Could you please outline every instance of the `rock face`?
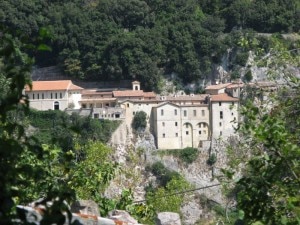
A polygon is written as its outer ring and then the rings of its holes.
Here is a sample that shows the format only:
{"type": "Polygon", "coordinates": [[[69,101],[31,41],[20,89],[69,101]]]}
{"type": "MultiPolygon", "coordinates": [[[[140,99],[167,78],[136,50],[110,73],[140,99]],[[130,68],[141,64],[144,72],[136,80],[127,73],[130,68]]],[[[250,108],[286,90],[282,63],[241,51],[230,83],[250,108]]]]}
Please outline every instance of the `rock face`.
{"type": "Polygon", "coordinates": [[[71,212],[74,213],[84,214],[87,215],[100,216],[100,215],[99,211],[98,206],[94,201],[90,200],[82,200],[74,202],[71,206],[71,212]]]}
{"type": "Polygon", "coordinates": [[[158,213],[156,220],[156,225],[181,225],[181,222],[179,214],[171,212],[161,212],[163,213],[158,213]]]}
{"type": "Polygon", "coordinates": [[[132,224],[138,224],[138,220],[137,222],[133,217],[131,217],[129,213],[123,210],[113,210],[108,213],[108,217],[109,219],[121,221],[132,224]]]}

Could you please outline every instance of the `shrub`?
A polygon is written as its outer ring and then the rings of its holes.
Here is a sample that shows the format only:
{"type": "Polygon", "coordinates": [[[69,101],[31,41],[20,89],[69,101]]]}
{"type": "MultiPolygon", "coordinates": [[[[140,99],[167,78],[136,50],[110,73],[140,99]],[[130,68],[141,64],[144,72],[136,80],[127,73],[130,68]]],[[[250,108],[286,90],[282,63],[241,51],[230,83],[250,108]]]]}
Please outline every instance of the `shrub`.
{"type": "Polygon", "coordinates": [[[146,122],[147,114],[143,111],[137,111],[135,115],[132,122],[132,128],[136,130],[141,129],[145,129],[147,125],[147,120],[146,122]]]}
{"type": "Polygon", "coordinates": [[[146,168],[150,171],[156,176],[157,180],[158,181],[160,186],[166,187],[167,183],[173,179],[173,178],[177,178],[181,176],[180,175],[178,172],[172,171],[168,169],[160,162],[157,162],[148,167],[146,168]]]}
{"type": "Polygon", "coordinates": [[[215,153],[212,153],[209,157],[207,161],[207,164],[211,166],[216,163],[217,159],[217,157],[215,153]]]}
{"type": "Polygon", "coordinates": [[[188,164],[189,164],[193,163],[196,159],[199,153],[197,149],[196,148],[188,147],[186,148],[185,148],[181,150],[179,150],[179,158],[184,162],[188,164]]]}

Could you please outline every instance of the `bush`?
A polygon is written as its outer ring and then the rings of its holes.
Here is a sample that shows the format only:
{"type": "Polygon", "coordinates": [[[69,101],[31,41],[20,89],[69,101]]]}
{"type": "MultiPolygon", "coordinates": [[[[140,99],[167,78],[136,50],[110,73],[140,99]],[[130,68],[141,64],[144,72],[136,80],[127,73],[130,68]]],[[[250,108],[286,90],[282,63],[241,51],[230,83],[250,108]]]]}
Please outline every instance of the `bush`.
{"type": "Polygon", "coordinates": [[[147,120],[146,122],[147,114],[143,111],[137,111],[135,115],[132,122],[132,128],[136,130],[141,129],[145,129],[147,125],[147,120]]]}
{"type": "Polygon", "coordinates": [[[207,161],[207,164],[211,166],[216,163],[217,159],[217,157],[215,153],[212,153],[209,157],[207,161]]]}
{"type": "Polygon", "coordinates": [[[155,175],[160,186],[166,187],[167,183],[173,179],[174,178],[179,178],[180,176],[180,174],[178,172],[172,171],[168,169],[160,162],[157,162],[151,165],[146,168],[155,175]]]}
{"type": "Polygon", "coordinates": [[[179,150],[179,158],[184,162],[188,164],[189,164],[193,163],[196,159],[199,153],[197,149],[196,148],[188,147],[186,148],[185,148],[181,150],[179,150]]]}

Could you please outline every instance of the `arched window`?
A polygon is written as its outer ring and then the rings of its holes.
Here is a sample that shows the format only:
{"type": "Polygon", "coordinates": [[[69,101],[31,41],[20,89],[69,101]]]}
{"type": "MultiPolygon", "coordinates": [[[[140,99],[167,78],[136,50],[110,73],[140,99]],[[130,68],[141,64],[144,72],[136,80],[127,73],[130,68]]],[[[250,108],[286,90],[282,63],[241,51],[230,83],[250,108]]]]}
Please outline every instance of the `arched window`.
{"type": "Polygon", "coordinates": [[[54,110],[59,110],[59,102],[55,101],[54,104],[54,110]]]}

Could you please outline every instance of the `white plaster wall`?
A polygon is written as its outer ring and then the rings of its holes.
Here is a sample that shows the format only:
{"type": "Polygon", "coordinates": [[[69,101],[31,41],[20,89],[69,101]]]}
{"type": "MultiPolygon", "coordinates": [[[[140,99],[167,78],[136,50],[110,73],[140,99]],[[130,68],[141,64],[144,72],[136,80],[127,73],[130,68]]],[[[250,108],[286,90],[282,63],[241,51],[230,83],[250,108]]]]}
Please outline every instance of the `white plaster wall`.
{"type": "Polygon", "coordinates": [[[61,110],[65,110],[68,106],[68,100],[67,96],[66,91],[30,91],[25,93],[29,96],[29,105],[30,107],[35,109],[44,111],[45,110],[53,110],[54,108],[54,102],[59,102],[59,109],[61,110]],[[51,92],[52,94],[52,99],[51,96],[51,92]],[[34,95],[34,100],[33,97],[33,93],[34,95]]]}
{"type": "Polygon", "coordinates": [[[76,92],[76,94],[72,93],[74,92],[69,92],[69,104],[74,104],[74,109],[80,109],[81,107],[80,103],[79,103],[81,99],[81,93],[76,92]]]}
{"type": "Polygon", "coordinates": [[[220,107],[219,102],[212,102],[211,106],[212,110],[212,119],[211,117],[212,125],[212,132],[213,130],[212,137],[215,139],[221,138],[225,139],[235,134],[235,129],[234,129],[237,125],[234,121],[234,119],[237,123],[238,117],[238,102],[226,102],[221,102],[221,106],[220,107]],[[223,113],[223,119],[220,119],[220,114],[221,110],[223,113]]]}
{"type": "Polygon", "coordinates": [[[68,101],[65,99],[48,99],[32,100],[32,98],[29,102],[29,106],[32,108],[43,111],[48,110],[54,110],[54,102],[59,102],[59,110],[65,110],[68,106],[68,101]]]}
{"type": "Polygon", "coordinates": [[[180,108],[170,104],[167,104],[160,107],[156,108],[156,117],[153,122],[157,124],[156,125],[155,135],[157,139],[157,144],[159,149],[177,149],[181,148],[181,133],[180,112],[180,108]],[[177,111],[177,115],[175,115],[175,108],[177,111]],[[163,115],[161,114],[161,110],[163,110],[163,115]],[[177,127],[175,123],[175,122],[177,122],[177,127]]]}
{"type": "Polygon", "coordinates": [[[182,148],[189,147],[198,147],[200,143],[198,143],[202,140],[208,140],[209,138],[209,129],[210,125],[209,120],[209,109],[207,105],[206,106],[202,105],[204,106],[182,107],[181,106],[181,110],[182,144],[182,148]],[[183,111],[187,111],[186,117],[183,111]],[[202,110],[204,110],[204,115],[202,114],[202,110]],[[201,135],[200,133],[199,131],[201,131],[201,135]],[[201,128],[200,126],[201,123],[201,128]],[[205,123],[205,128],[204,126],[205,123]]]}

